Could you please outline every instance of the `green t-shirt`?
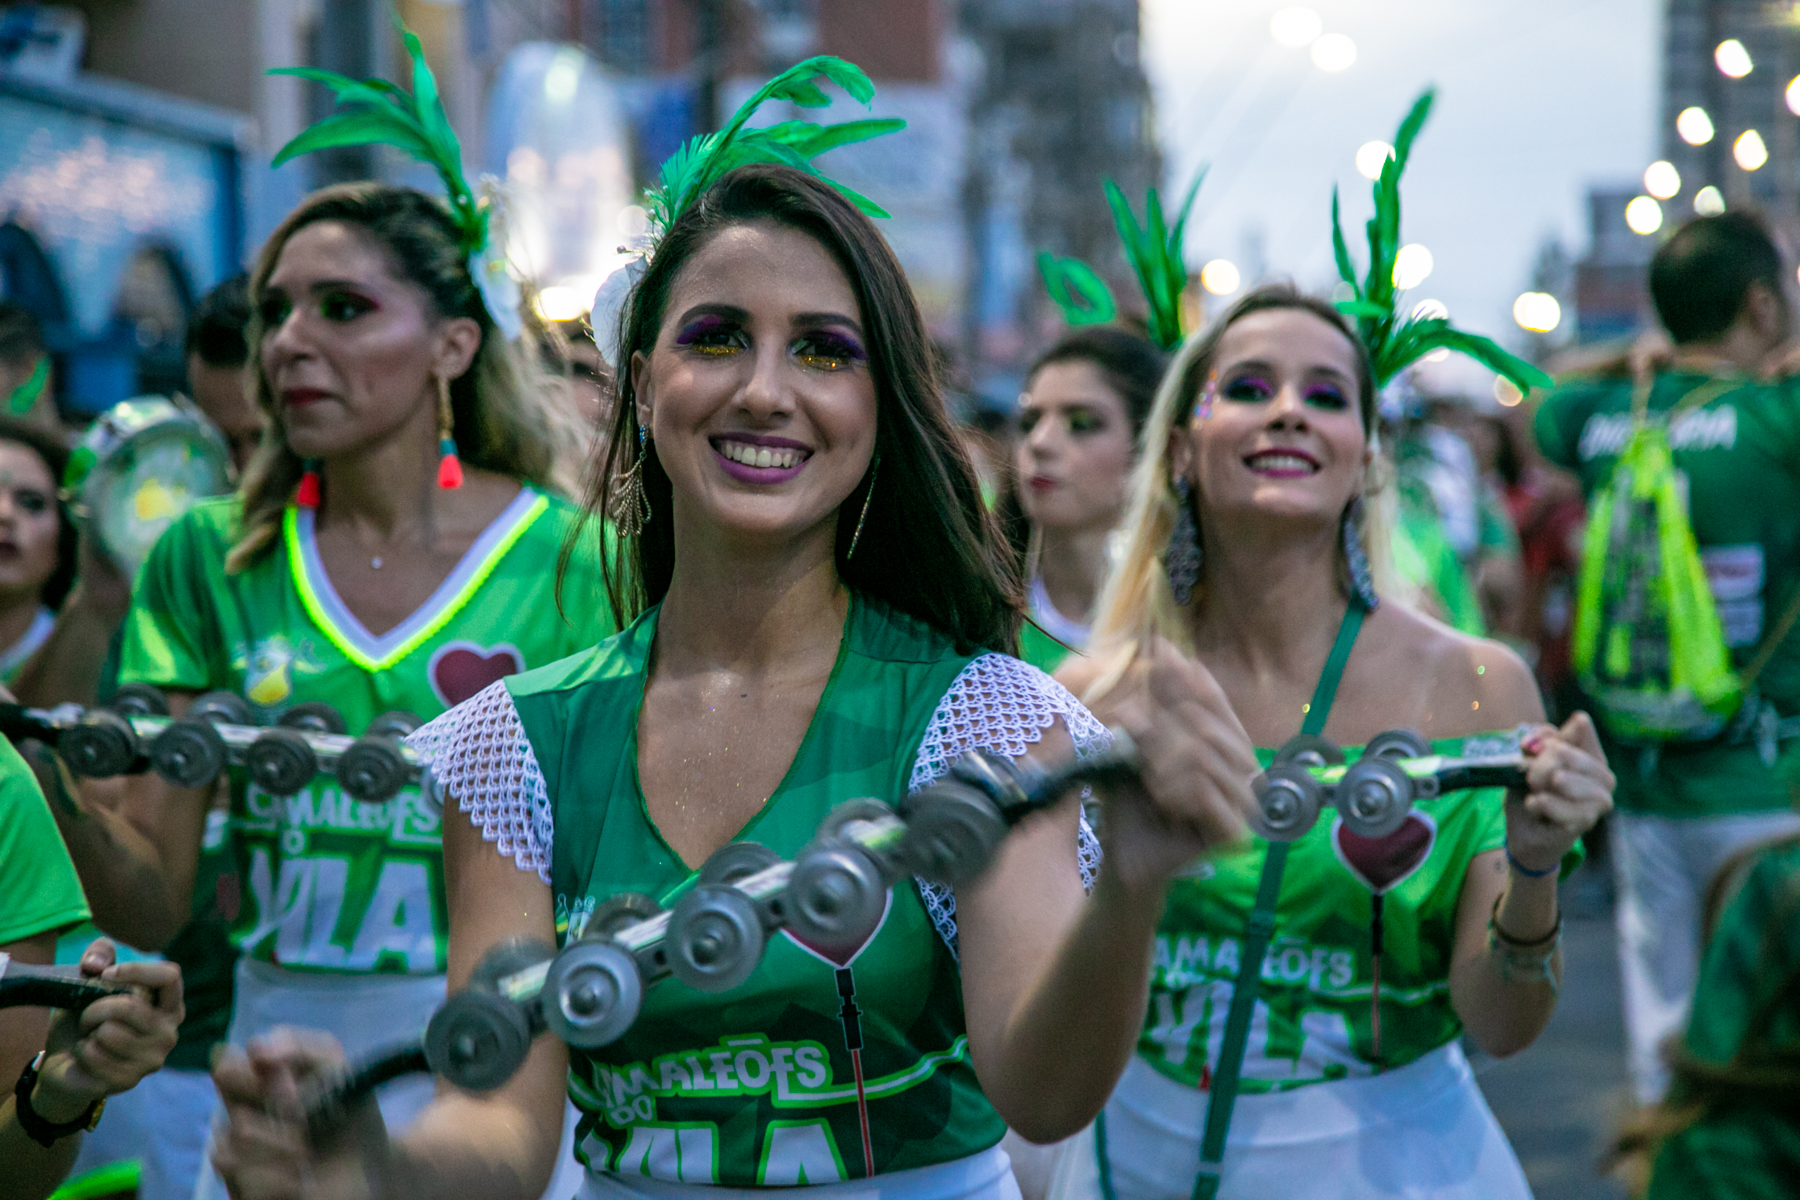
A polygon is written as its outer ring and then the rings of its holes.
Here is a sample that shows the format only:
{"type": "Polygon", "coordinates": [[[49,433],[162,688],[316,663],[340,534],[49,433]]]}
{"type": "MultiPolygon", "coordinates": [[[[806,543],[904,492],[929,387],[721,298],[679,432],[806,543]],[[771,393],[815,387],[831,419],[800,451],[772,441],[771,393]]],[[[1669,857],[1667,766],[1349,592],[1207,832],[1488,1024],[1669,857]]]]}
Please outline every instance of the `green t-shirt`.
{"type": "MultiPolygon", "coordinates": [[[[997,1144],[1005,1127],[982,1094],[969,1061],[958,967],[913,883],[893,887],[889,907],[876,933],[855,952],[828,954],[779,933],[746,983],[725,994],[705,994],[669,978],[649,987],[641,1015],[627,1035],[601,1050],[571,1050],[570,1096],[583,1113],[576,1133],[577,1155],[592,1168],[682,1182],[741,1187],[828,1183],[952,1161],[997,1144]]],[[[620,891],[637,891],[668,905],[696,880],[649,820],[637,778],[637,725],[657,616],[654,609],[616,637],[563,663],[507,681],[555,813],[552,878],[560,936],[578,935],[597,903],[620,891]]],[[[916,754],[937,706],[972,656],[957,653],[947,639],[873,601],[854,596],[839,656],[793,764],[772,797],[738,835],[790,858],[808,842],[831,807],[853,798],[904,796],[916,754]]]]}
{"type": "MultiPolygon", "coordinates": [[[[126,627],[120,679],[194,691],[224,688],[247,697],[266,721],[298,702],[321,701],[334,705],[354,733],[388,710],[408,710],[427,720],[500,678],[592,645],[612,629],[592,565],[577,560],[565,582],[563,613],[554,594],[558,553],[573,513],[568,506],[526,487],[480,537],[425,605],[390,632],[372,636],[343,605],[320,564],[309,510],[288,508],[280,542],[239,573],[226,575],[223,561],[234,536],[237,506],[230,498],[199,503],[164,533],[140,573],[126,627]]],[[[434,974],[444,971],[448,924],[443,895],[440,817],[411,786],[381,804],[354,801],[326,773],[291,798],[269,796],[234,771],[229,839],[241,885],[231,920],[234,940],[253,958],[300,970],[434,974]]]]}
{"type": "MultiPolygon", "coordinates": [[[[1763,852],[1722,914],[1705,952],[1686,1040],[1687,1051],[1700,1060],[1723,1067],[1755,1041],[1742,1067],[1769,1066],[1769,1059],[1784,1054],[1790,1065],[1800,1049],[1800,993],[1792,986],[1800,959],[1800,843],[1789,841],[1763,852]]],[[[1800,1194],[1800,1133],[1790,1096],[1788,1105],[1759,1104],[1749,1098],[1717,1104],[1696,1123],[1670,1139],[1656,1159],[1648,1200],[1705,1197],[1709,1200],[1781,1200],[1800,1194]]]]}
{"type": "MultiPolygon", "coordinates": [[[[1741,670],[1800,588],[1800,378],[1773,383],[1747,382],[1679,414],[1668,431],[1675,467],[1685,477],[1692,526],[1734,665],[1741,670]]],[[[1615,797],[1621,808],[1670,816],[1700,816],[1784,808],[1791,804],[1791,780],[1800,778],[1800,741],[1790,740],[1773,770],[1763,762],[1756,744],[1668,743],[1652,759],[1638,748],[1609,743],[1609,759],[1618,779],[1615,797]]],[[[1631,432],[1631,381],[1617,378],[1584,377],[1568,381],[1546,397],[1533,420],[1536,439],[1548,459],[1577,473],[1587,496],[1606,484],[1631,432]]],[[[1776,651],[1754,686],[1784,718],[1800,714],[1800,637],[1789,636],[1776,651]]],[[[1648,400],[1651,414],[1666,411],[1710,378],[1688,373],[1659,377],[1648,400]]]]}
{"type": "MultiPolygon", "coordinates": [[[[1458,1037],[1462,1027],[1450,1002],[1449,977],[1456,932],[1456,914],[1468,865],[1476,855],[1505,845],[1504,789],[1456,791],[1416,803],[1404,826],[1384,840],[1360,839],[1344,830],[1331,807],[1289,851],[1242,1070],[1242,1092],[1272,1092],[1399,1067],[1458,1037]],[[1376,1061],[1372,1020],[1371,882],[1384,886],[1380,985],[1381,1055],[1376,1061]]],[[[1259,839],[1245,852],[1215,858],[1173,884],[1156,936],[1147,1018],[1138,1046],[1139,1056],[1166,1077],[1190,1087],[1208,1088],[1221,1051],[1242,941],[1269,844],[1259,839]]],[[[1499,753],[1517,746],[1511,735],[1493,734],[1433,743],[1435,753],[1467,755],[1499,753]]],[[[1361,750],[1347,747],[1346,760],[1354,763],[1361,750]]],[[[1257,751],[1265,767],[1274,751],[1257,751]]]]}
{"type": "Polygon", "coordinates": [[[1437,617],[1457,630],[1477,636],[1485,636],[1486,628],[1480,605],[1463,564],[1441,530],[1435,509],[1415,507],[1401,500],[1392,542],[1395,571],[1401,583],[1421,595],[1437,617]]]}
{"type": "Polygon", "coordinates": [[[90,914],[79,880],[36,778],[9,740],[0,739],[0,945],[32,938],[86,921],[90,914]]]}

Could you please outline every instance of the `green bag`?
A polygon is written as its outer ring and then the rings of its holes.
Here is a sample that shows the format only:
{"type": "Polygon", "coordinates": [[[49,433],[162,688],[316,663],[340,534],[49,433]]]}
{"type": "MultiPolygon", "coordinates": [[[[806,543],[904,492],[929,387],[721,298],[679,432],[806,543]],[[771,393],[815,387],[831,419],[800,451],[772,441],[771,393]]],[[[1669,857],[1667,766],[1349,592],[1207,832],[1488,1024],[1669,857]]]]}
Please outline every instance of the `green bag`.
{"type": "Polygon", "coordinates": [[[1656,421],[1648,418],[1649,381],[1644,381],[1634,395],[1631,434],[1607,484],[1593,495],[1584,544],[1573,632],[1572,661],[1580,685],[1594,701],[1612,732],[1627,740],[1650,742],[1705,740],[1721,733],[1742,704],[1747,685],[1734,670],[1688,516],[1685,479],[1674,467],[1668,430],[1676,414],[1703,404],[1738,385],[1735,381],[1712,381],[1693,390],[1656,421]]]}

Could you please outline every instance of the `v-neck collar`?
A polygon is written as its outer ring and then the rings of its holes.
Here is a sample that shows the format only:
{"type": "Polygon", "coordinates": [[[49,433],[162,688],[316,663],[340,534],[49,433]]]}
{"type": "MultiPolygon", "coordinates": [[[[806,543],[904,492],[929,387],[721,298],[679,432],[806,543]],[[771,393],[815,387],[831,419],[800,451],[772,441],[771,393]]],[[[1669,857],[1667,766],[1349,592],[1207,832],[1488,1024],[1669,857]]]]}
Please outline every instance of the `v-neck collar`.
{"type": "MultiPolygon", "coordinates": [[[[701,867],[691,867],[667,839],[651,815],[638,764],[638,730],[649,679],[649,657],[653,651],[660,604],[642,617],[646,625],[636,648],[639,681],[637,700],[632,713],[626,748],[640,815],[656,842],[665,850],[674,866],[686,875],[657,900],[665,907],[698,880],[701,867]]],[[[850,653],[857,626],[859,596],[851,588],[839,650],[818,702],[793,757],[777,785],[753,815],[727,841],[748,840],[753,830],[769,815],[790,786],[797,765],[807,757],[817,734],[820,715],[826,711],[850,653]]]]}
{"type": "Polygon", "coordinates": [[[389,631],[378,636],[370,632],[346,606],[324,568],[316,540],[314,510],[289,505],[284,514],[284,533],[293,583],[310,618],[343,654],[364,670],[377,671],[391,667],[432,636],[464,606],[519,537],[550,506],[546,496],[525,485],[504,510],[488,525],[423,605],[389,631]]]}

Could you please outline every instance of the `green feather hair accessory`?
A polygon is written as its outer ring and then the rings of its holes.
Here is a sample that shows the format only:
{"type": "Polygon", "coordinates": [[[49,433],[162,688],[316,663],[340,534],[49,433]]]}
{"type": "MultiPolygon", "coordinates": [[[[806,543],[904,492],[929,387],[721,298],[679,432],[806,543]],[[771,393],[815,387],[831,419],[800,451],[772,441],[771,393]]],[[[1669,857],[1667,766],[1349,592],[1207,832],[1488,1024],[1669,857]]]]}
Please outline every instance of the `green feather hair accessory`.
{"type": "MultiPolygon", "coordinates": [[[[1180,300],[1189,280],[1182,247],[1185,225],[1204,175],[1204,169],[1190,187],[1172,225],[1168,225],[1156,187],[1147,189],[1144,225],[1140,226],[1128,200],[1114,181],[1105,180],[1104,189],[1125,256],[1135,272],[1146,302],[1151,339],[1167,352],[1180,344],[1184,335],[1180,300]]],[[[1058,257],[1040,250],[1036,261],[1050,296],[1071,326],[1105,323],[1115,318],[1118,308],[1109,288],[1094,270],[1079,259],[1058,257]]]]}
{"type": "Polygon", "coordinates": [[[1068,324],[1075,327],[1107,323],[1115,319],[1117,312],[1116,302],[1107,284],[1088,264],[1072,257],[1058,257],[1047,251],[1039,251],[1036,257],[1037,266],[1051,300],[1058,306],[1068,324]]]}
{"type": "Polygon", "coordinates": [[[277,167],[300,155],[343,146],[390,145],[434,169],[442,181],[473,279],[495,324],[510,341],[522,333],[519,284],[511,273],[491,224],[498,197],[489,187],[479,197],[463,175],[461,146],[442,104],[434,76],[426,62],[418,37],[396,18],[395,23],[414,66],[411,93],[384,79],[357,80],[328,70],[300,67],[272,69],[269,74],[295,76],[328,85],[342,109],[302,131],[276,154],[271,165],[277,167]]]}
{"type": "Polygon", "coordinates": [[[1332,201],[1333,248],[1339,274],[1352,291],[1353,299],[1337,303],[1338,310],[1355,320],[1356,329],[1371,358],[1376,385],[1381,388],[1402,371],[1436,349],[1446,349],[1466,355],[1511,381],[1523,392],[1553,385],[1551,378],[1535,366],[1507,352],[1489,338],[1455,329],[1446,318],[1435,316],[1400,316],[1395,308],[1399,293],[1393,276],[1400,249],[1400,182],[1415,138],[1426,121],[1435,98],[1435,89],[1428,88],[1416,101],[1396,132],[1393,156],[1386,161],[1373,189],[1374,213],[1366,227],[1370,258],[1366,279],[1359,284],[1342,229],[1338,193],[1334,186],[1332,201]]]}
{"type": "Polygon", "coordinates": [[[748,121],[766,101],[784,101],[803,108],[824,108],[832,102],[816,81],[822,76],[867,108],[874,96],[874,85],[860,67],[831,55],[808,58],[767,82],[738,108],[723,129],[689,139],[660,167],[657,184],[646,192],[644,204],[649,217],[650,233],[630,259],[608,275],[599,288],[589,317],[598,350],[608,364],[616,365],[620,317],[633,288],[647,269],[647,258],[685,210],[727,172],[744,165],[763,163],[789,165],[834,187],[870,217],[889,217],[879,205],[819,171],[810,160],[832,149],[896,132],[905,127],[905,120],[894,118],[856,120],[827,125],[793,119],[765,127],[745,128],[748,121]]]}

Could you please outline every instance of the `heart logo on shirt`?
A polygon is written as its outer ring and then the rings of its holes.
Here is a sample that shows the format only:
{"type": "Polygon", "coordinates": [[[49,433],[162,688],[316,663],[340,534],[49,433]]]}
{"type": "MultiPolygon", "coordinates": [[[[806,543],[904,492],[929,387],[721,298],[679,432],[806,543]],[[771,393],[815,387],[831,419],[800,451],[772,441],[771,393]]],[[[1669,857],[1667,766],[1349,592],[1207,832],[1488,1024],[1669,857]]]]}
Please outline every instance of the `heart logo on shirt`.
{"type": "Polygon", "coordinates": [[[511,644],[483,647],[469,641],[451,641],[438,648],[431,657],[428,669],[428,678],[437,697],[447,709],[473,696],[491,684],[525,669],[523,655],[511,644]]]}
{"type": "Polygon", "coordinates": [[[1415,807],[1395,831],[1382,838],[1367,838],[1351,832],[1339,817],[1334,823],[1331,836],[1336,855],[1345,868],[1374,894],[1383,894],[1395,888],[1417,870],[1428,858],[1434,846],[1437,833],[1436,821],[1428,814],[1415,807]]]}
{"type": "Polygon", "coordinates": [[[853,947],[842,947],[828,948],[815,945],[800,938],[787,929],[783,929],[783,935],[806,952],[839,969],[849,967],[878,936],[884,926],[892,907],[893,889],[889,888],[881,918],[871,933],[860,943],[853,947]]]}

